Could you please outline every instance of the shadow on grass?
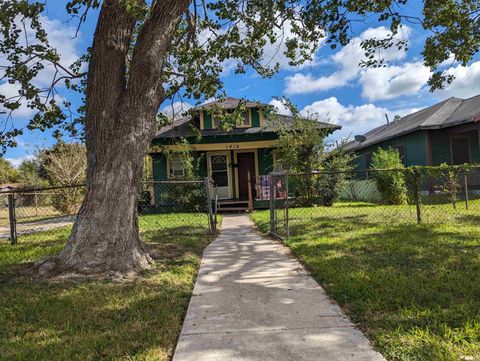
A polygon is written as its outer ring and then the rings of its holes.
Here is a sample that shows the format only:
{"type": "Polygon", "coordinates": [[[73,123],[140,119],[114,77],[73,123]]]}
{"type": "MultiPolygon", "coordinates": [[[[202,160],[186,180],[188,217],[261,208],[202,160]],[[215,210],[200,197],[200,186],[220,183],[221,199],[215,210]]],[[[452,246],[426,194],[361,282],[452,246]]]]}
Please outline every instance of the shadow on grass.
{"type": "Polygon", "coordinates": [[[142,234],[155,259],[155,269],[146,273],[143,277],[131,282],[89,281],[50,283],[36,281],[15,277],[15,267],[19,264],[36,260],[42,256],[56,254],[62,249],[69,232],[68,228],[44,233],[49,235],[40,241],[32,235],[26,236],[18,246],[0,245],[0,291],[0,348],[2,352],[0,359],[17,360],[96,360],[103,359],[168,360],[178,337],[191,294],[203,250],[214,237],[207,234],[203,223],[180,227],[168,227],[164,223],[151,224],[142,234]],[[163,229],[154,229],[162,225],[163,229]]]}
{"type": "Polygon", "coordinates": [[[190,296],[195,267],[190,261],[190,266],[166,265],[161,274],[153,275],[138,282],[125,284],[114,284],[107,282],[84,282],[75,284],[61,285],[23,283],[5,288],[2,292],[0,306],[3,311],[0,317],[2,328],[0,332],[0,346],[5,359],[74,360],[115,359],[125,358],[166,360],[171,352],[180,329],[190,296]]]}

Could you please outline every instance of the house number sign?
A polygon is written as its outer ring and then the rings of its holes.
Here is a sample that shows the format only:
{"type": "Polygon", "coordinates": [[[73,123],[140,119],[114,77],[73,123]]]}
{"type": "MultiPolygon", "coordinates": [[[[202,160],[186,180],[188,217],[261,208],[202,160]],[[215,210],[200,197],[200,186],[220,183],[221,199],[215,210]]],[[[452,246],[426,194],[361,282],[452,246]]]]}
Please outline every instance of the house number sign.
{"type": "Polygon", "coordinates": [[[239,149],[240,147],[240,145],[238,144],[228,144],[227,146],[226,144],[226,149],[239,149]]]}

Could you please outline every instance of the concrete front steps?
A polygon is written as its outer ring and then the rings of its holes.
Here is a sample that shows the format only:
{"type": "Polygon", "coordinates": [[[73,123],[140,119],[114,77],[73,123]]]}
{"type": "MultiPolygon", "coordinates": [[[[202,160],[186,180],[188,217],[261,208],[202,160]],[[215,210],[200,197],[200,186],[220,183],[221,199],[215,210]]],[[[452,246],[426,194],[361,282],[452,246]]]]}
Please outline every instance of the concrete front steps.
{"type": "Polygon", "coordinates": [[[246,212],[251,210],[250,206],[250,202],[247,200],[233,199],[230,199],[226,200],[219,200],[218,203],[217,210],[219,213],[226,212],[246,212]]]}

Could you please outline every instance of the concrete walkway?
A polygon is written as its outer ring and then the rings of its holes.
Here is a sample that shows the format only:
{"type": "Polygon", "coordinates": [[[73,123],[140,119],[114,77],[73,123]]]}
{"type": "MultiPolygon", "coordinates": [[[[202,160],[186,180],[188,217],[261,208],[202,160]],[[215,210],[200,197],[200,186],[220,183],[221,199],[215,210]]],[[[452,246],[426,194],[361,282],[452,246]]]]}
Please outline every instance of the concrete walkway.
{"type": "Polygon", "coordinates": [[[324,360],[328,361],[359,360],[384,360],[380,354],[372,350],[367,340],[342,313],[339,307],[330,301],[321,287],[309,276],[301,265],[286,254],[285,248],[278,243],[257,234],[247,215],[224,216],[221,235],[206,249],[193,294],[174,356],[173,361],[288,360],[324,360]]]}

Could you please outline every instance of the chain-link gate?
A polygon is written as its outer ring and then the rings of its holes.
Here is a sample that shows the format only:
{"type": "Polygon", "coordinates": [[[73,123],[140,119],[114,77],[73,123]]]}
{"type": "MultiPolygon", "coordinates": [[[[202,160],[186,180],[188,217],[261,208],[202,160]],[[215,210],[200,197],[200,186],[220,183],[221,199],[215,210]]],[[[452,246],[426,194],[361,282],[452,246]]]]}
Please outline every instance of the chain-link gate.
{"type": "Polygon", "coordinates": [[[289,194],[288,183],[288,175],[285,173],[272,173],[269,175],[270,191],[269,197],[270,201],[270,234],[276,237],[283,239],[289,237],[289,207],[288,198],[289,194]]]}

